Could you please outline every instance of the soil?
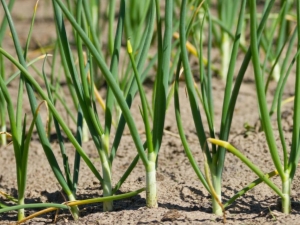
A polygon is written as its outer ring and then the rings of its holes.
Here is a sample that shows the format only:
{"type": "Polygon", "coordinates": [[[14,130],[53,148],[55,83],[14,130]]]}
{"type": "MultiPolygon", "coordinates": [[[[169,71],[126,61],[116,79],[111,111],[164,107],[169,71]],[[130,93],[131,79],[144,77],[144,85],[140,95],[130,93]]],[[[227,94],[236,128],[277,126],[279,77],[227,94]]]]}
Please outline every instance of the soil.
{"type": "MultiPolygon", "coordinates": [[[[170,131],[165,133],[159,156],[157,172],[158,200],[158,208],[152,209],[145,207],[145,192],[131,198],[114,202],[114,212],[102,212],[102,203],[80,207],[80,219],[76,223],[71,217],[68,211],[59,211],[57,218],[54,213],[49,213],[29,221],[25,224],[208,224],[219,224],[223,223],[223,218],[212,214],[210,197],[193,170],[184,152],[177,130],[173,102],[168,110],[164,129],[170,131]]],[[[299,224],[300,216],[300,189],[299,172],[293,180],[292,197],[292,210],[290,215],[281,214],[279,200],[275,193],[265,184],[260,184],[240,198],[226,210],[226,224],[299,224]]],[[[244,127],[245,122],[259,129],[257,103],[253,73],[250,67],[242,85],[235,112],[230,135],[230,142],[240,150],[262,170],[267,173],[274,169],[264,134],[258,129],[247,131],[244,127]]],[[[34,134],[30,147],[26,199],[26,203],[51,202],[60,203],[64,202],[65,198],[52,172],[36,134],[34,134]]],[[[238,159],[228,152],[226,159],[223,175],[223,184],[222,193],[224,202],[249,183],[258,177],[238,159]]],[[[52,42],[55,37],[55,33],[50,6],[51,1],[41,1],[37,15],[37,19],[33,36],[33,43],[30,47],[31,58],[40,53],[35,47],[46,45],[52,42]]],[[[17,198],[16,170],[12,144],[4,147],[0,145],[0,190],[17,198]]],[[[192,120],[188,99],[185,93],[185,85],[183,81],[180,87],[181,111],[185,129],[191,148],[201,170],[203,169],[203,156],[197,138],[194,124],[192,120]]],[[[137,153],[128,129],[122,139],[120,147],[113,165],[113,182],[116,183],[137,153]]],[[[101,185],[82,161],[80,171],[80,175],[77,199],[84,199],[98,197],[102,195],[101,185]]],[[[26,40],[27,33],[34,1],[21,1],[16,4],[13,14],[22,43],[26,40]]],[[[140,161],[137,166],[121,188],[119,193],[124,193],[136,190],[145,186],[145,173],[143,165],[140,161]]],[[[221,109],[223,98],[224,82],[217,78],[213,78],[213,89],[215,109],[216,131],[220,126],[221,109]]],[[[289,103],[283,107],[283,124],[287,142],[291,143],[293,104],[289,103]]],[[[92,140],[83,143],[83,148],[99,170],[101,170],[99,157],[92,140]]],[[[16,222],[16,212],[0,214],[0,224],[7,224],[16,222]]],[[[62,169],[62,161],[59,148],[53,131],[52,148],[62,169]]],[[[137,96],[131,110],[137,121],[141,121],[139,110],[140,103],[137,96]]],[[[288,83],[284,98],[294,95],[294,73],[288,83]]],[[[13,54],[13,45],[7,32],[3,47],[13,54]]],[[[72,166],[75,151],[70,143],[66,143],[67,152],[72,166]]],[[[282,151],[274,117],[273,122],[278,148],[281,156],[282,151]]],[[[8,86],[12,96],[16,96],[17,90],[17,81],[8,86]]],[[[270,103],[277,83],[273,82],[268,93],[270,103]]],[[[24,96],[24,112],[30,115],[30,109],[24,96]]],[[[151,85],[146,86],[149,99],[152,93],[151,85]]],[[[7,61],[7,69],[9,75],[13,69],[7,61]]],[[[144,128],[141,122],[136,122],[141,132],[144,128]]],[[[280,189],[280,178],[273,179],[280,189]]],[[[36,210],[26,210],[26,215],[32,214],[36,210]]],[[[0,201],[8,203],[4,197],[0,196],[0,201]]],[[[106,91],[103,87],[100,92],[104,96],[106,91]]],[[[66,114],[59,105],[62,115],[66,114]]],[[[74,126],[70,121],[70,127],[74,130],[74,126]]],[[[43,110],[42,115],[46,115],[47,111],[43,110]]],[[[145,140],[143,131],[140,136],[145,140]]],[[[67,94],[67,88],[62,88],[67,94]]],[[[65,99],[71,98],[66,94],[65,99]]],[[[242,62],[242,55],[238,63],[242,62]]]]}

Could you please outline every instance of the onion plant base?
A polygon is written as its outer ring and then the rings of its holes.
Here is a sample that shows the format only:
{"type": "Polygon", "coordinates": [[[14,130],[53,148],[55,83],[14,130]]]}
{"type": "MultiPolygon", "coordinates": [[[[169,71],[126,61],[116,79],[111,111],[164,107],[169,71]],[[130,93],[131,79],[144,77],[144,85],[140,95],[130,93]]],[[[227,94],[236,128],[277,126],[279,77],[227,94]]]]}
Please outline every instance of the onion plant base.
{"type": "Polygon", "coordinates": [[[211,199],[212,197],[212,210],[215,215],[222,216],[223,214],[222,201],[221,181],[222,180],[217,177],[219,176],[214,175],[212,177],[212,184],[213,186],[211,188],[212,194],[211,199]]]}
{"type": "Polygon", "coordinates": [[[222,216],[223,214],[223,210],[219,203],[220,201],[221,203],[221,195],[217,195],[218,199],[217,201],[213,196],[212,199],[212,210],[214,214],[218,216],[222,216]]]}
{"type": "MultiPolygon", "coordinates": [[[[70,209],[70,211],[74,220],[78,220],[79,218],[79,208],[76,206],[71,206],[70,209]]],[[[76,200],[73,195],[72,195],[68,196],[68,197],[70,201],[74,201],[76,200]]]]}
{"type": "Polygon", "coordinates": [[[155,170],[146,173],[146,204],[148,208],[156,208],[158,207],[157,200],[157,195],[156,178],[156,172],[155,170]]]}
{"type": "Polygon", "coordinates": [[[79,210],[77,206],[72,206],[71,208],[70,206],[70,211],[72,215],[74,220],[77,221],[79,218],[79,210]]]}
{"type": "Polygon", "coordinates": [[[286,181],[282,183],[282,190],[284,197],[281,198],[281,202],[282,212],[286,214],[290,214],[291,210],[291,204],[290,195],[291,185],[291,181],[292,180],[288,179],[286,181]]]}
{"type": "MultiPolygon", "coordinates": [[[[25,216],[25,210],[23,209],[19,209],[18,212],[18,221],[22,220],[25,216]]],[[[20,198],[18,201],[19,206],[20,205],[22,205],[26,202],[24,202],[24,198],[20,198]]]]}
{"type": "MultiPolygon", "coordinates": [[[[111,168],[108,163],[109,162],[105,161],[107,162],[102,164],[103,176],[103,182],[102,186],[103,192],[103,196],[106,197],[112,196],[112,192],[111,175],[111,168]]],[[[113,211],[113,201],[106,201],[104,202],[103,203],[103,212],[113,211]]]]}
{"type": "Polygon", "coordinates": [[[113,211],[113,201],[105,201],[107,202],[103,202],[103,212],[106,212],[113,211]]]}

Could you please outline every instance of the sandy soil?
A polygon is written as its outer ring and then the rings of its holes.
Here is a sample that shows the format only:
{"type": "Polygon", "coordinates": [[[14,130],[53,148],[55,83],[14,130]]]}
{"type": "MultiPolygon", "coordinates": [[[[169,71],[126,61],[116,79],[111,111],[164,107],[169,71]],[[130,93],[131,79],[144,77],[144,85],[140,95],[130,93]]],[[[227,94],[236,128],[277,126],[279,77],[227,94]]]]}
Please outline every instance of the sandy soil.
{"type": "MultiPolygon", "coordinates": [[[[67,211],[60,211],[54,223],[55,213],[50,213],[26,223],[29,224],[189,224],[221,224],[223,218],[212,214],[210,197],[191,167],[178,137],[173,105],[173,101],[167,113],[165,128],[176,135],[165,134],[159,157],[159,162],[157,172],[158,196],[158,208],[154,209],[145,208],[145,192],[130,199],[114,201],[114,212],[102,213],[102,203],[80,207],[81,215],[79,222],[74,222],[67,211]]],[[[281,214],[278,198],[272,190],[265,184],[261,184],[236,201],[226,212],[227,224],[299,224],[300,201],[299,197],[300,191],[299,173],[297,173],[293,184],[292,195],[292,211],[290,215],[281,214]]],[[[244,122],[254,126],[258,120],[258,114],[253,72],[249,69],[242,86],[235,113],[230,136],[230,142],[237,147],[265,172],[274,170],[264,135],[257,130],[246,132],[244,122]]],[[[49,166],[36,134],[35,134],[30,145],[30,149],[26,203],[45,202],[52,202],[61,203],[66,200],[49,166]]],[[[222,193],[224,197],[224,201],[247,184],[257,178],[247,167],[231,154],[227,154],[223,177],[223,186],[222,193]]],[[[16,198],[16,171],[13,150],[12,146],[0,147],[0,190],[10,194],[16,198]]],[[[199,164],[203,170],[203,157],[198,143],[189,105],[184,89],[184,82],[181,86],[181,111],[186,133],[195,157],[199,164]]],[[[137,153],[131,137],[125,134],[123,138],[113,165],[113,181],[115,184],[137,153]]],[[[35,43],[48,44],[55,38],[53,22],[45,1],[41,5],[33,38],[35,43]]],[[[76,199],[84,199],[102,196],[101,185],[82,161],[80,173],[80,181],[76,199]]],[[[26,33],[24,27],[29,23],[34,1],[29,1],[25,4],[17,4],[13,14],[20,33],[20,40],[26,40],[26,33]]],[[[143,165],[140,161],[137,166],[121,188],[119,194],[139,189],[145,185],[145,174],[143,165]]],[[[219,128],[224,86],[224,82],[218,79],[213,79],[216,127],[219,128]]],[[[288,104],[282,109],[287,142],[291,142],[292,121],[293,111],[292,104],[288,104]]],[[[92,141],[84,143],[85,150],[100,171],[101,169],[99,157],[92,141]]],[[[0,224],[6,224],[13,223],[16,219],[16,213],[12,212],[0,215],[0,224]]],[[[141,121],[138,108],[140,103],[137,97],[132,108],[132,112],[137,121],[141,121]]],[[[60,166],[63,166],[58,145],[54,139],[52,145],[53,151],[58,158],[60,166]]],[[[293,83],[294,75],[288,83],[285,97],[293,95],[293,83]]],[[[66,143],[69,158],[72,163],[75,151],[70,143],[66,143]]],[[[4,47],[13,53],[12,44],[7,33],[4,47]]],[[[12,83],[9,87],[12,96],[16,95],[17,83],[12,83]]],[[[274,119],[274,128],[277,138],[279,151],[281,151],[279,140],[274,119]]],[[[276,84],[272,84],[269,92],[270,100],[276,84]]],[[[30,113],[28,106],[25,99],[24,111],[30,113]]],[[[275,177],[274,181],[280,188],[280,180],[275,177]]],[[[25,214],[30,215],[35,210],[27,210],[25,214]]],[[[151,90],[148,86],[147,91],[149,98],[151,95],[151,90]]],[[[143,125],[138,123],[139,130],[143,130],[143,125]]],[[[4,198],[0,195],[0,200],[6,202],[4,198]]],[[[100,91],[105,96],[105,89],[100,91]]],[[[34,43],[30,49],[35,48],[34,43]]]]}

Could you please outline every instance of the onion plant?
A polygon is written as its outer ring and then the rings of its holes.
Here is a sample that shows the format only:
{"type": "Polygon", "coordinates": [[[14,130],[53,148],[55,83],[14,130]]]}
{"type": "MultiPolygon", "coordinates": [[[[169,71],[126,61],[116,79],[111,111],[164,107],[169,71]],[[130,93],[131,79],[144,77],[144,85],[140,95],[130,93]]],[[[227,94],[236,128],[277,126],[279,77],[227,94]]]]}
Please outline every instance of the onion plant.
{"type": "MultiPolygon", "coordinates": [[[[6,104],[10,123],[11,131],[10,135],[12,139],[15,157],[16,164],[18,193],[18,204],[24,204],[25,196],[26,183],[27,171],[27,162],[29,149],[29,145],[34,126],[34,122],[36,121],[39,109],[39,106],[34,114],[34,117],[27,135],[26,132],[26,114],[22,123],[23,115],[22,111],[23,95],[23,87],[24,83],[23,79],[20,79],[19,84],[18,100],[17,101],[16,114],[15,112],[12,101],[4,81],[5,76],[4,75],[5,71],[4,67],[1,70],[0,78],[1,94],[0,92],[1,110],[1,119],[3,124],[2,128],[5,127],[6,120],[5,119],[5,110],[6,104]]],[[[35,15],[36,10],[35,10],[30,28],[24,53],[24,57],[26,58],[30,41],[35,15]]],[[[7,22],[11,23],[10,18],[3,21],[1,29],[1,36],[0,40],[2,44],[2,42],[7,22]]],[[[24,210],[20,209],[18,213],[18,219],[22,219],[24,216],[24,210]]],[[[9,6],[5,7],[6,13],[10,10],[14,2],[15,1],[11,1],[9,6]]],[[[1,136],[6,136],[8,134],[5,129],[2,129],[1,133],[0,131],[1,136]]],[[[2,66],[4,66],[3,57],[1,57],[1,62],[2,66]]],[[[2,138],[4,144],[6,142],[6,138],[2,138]]]]}
{"type": "MultiPolygon", "coordinates": [[[[37,114],[36,115],[34,120],[39,136],[42,145],[51,167],[59,182],[70,200],[75,200],[72,192],[70,188],[67,184],[60,169],[53,153],[51,150],[51,147],[47,137],[45,131],[40,115],[36,113],[37,111],[37,101],[32,87],[24,76],[24,71],[20,74],[19,84],[17,106],[16,118],[15,122],[11,117],[10,120],[11,126],[15,126],[17,130],[13,132],[12,136],[15,152],[17,171],[19,170],[18,174],[18,189],[20,192],[19,200],[19,204],[24,204],[24,198],[26,179],[26,173],[28,149],[30,137],[30,134],[28,138],[28,143],[24,144],[26,139],[22,138],[21,134],[25,135],[25,128],[23,124],[23,130],[22,132],[21,120],[22,112],[23,94],[24,84],[25,84],[31,108],[33,115],[37,114]]],[[[28,48],[32,31],[37,5],[36,5],[25,49],[23,53],[13,21],[5,1],[3,0],[1,2],[6,15],[6,19],[7,19],[15,46],[19,62],[24,68],[27,72],[27,67],[26,63],[27,55],[28,48]]],[[[9,104],[8,107],[12,107],[10,98],[8,92],[5,92],[6,88],[2,78],[1,87],[2,93],[6,95],[6,103],[9,104]]],[[[78,209],[75,205],[75,207],[71,207],[71,210],[75,219],[78,218],[78,209]]],[[[22,219],[24,215],[24,211],[21,210],[18,215],[18,219],[22,219]]],[[[9,111],[9,116],[14,116],[13,112],[9,111]]],[[[14,108],[9,108],[7,109],[11,110],[14,108]]]]}
{"type": "MultiPolygon", "coordinates": [[[[213,213],[219,215],[223,214],[225,208],[230,204],[240,195],[245,193],[245,188],[234,196],[225,204],[222,203],[222,172],[224,167],[225,153],[225,149],[221,146],[212,145],[210,149],[206,142],[206,136],[205,129],[200,112],[199,103],[197,99],[199,97],[204,110],[204,114],[207,118],[210,138],[215,138],[214,111],[213,105],[211,73],[211,67],[212,29],[212,22],[208,4],[204,2],[203,7],[205,11],[205,16],[202,22],[200,32],[200,37],[203,37],[203,30],[204,24],[207,20],[208,26],[208,44],[207,71],[204,70],[203,53],[203,47],[202,38],[199,43],[195,45],[198,50],[198,57],[200,77],[200,90],[194,82],[189,62],[186,45],[186,41],[190,30],[193,26],[193,17],[189,22],[188,27],[185,26],[186,10],[186,0],[182,1],[180,16],[180,42],[181,58],[178,64],[175,86],[175,113],[179,132],[185,151],[190,162],[198,177],[212,197],[212,201],[213,213]],[[180,113],[179,90],[178,86],[181,61],[183,66],[186,83],[186,87],[198,139],[204,155],[204,161],[205,175],[200,169],[193,156],[185,136],[180,113]]],[[[241,5],[238,19],[238,23],[231,53],[229,67],[227,72],[221,120],[220,135],[221,140],[228,140],[235,106],[241,84],[247,68],[251,59],[251,50],[250,47],[245,55],[234,84],[233,81],[233,76],[239,48],[239,44],[242,28],[242,24],[244,20],[246,1],[241,1],[241,5]]],[[[275,1],[273,0],[268,5],[257,30],[257,37],[260,38],[263,30],[273,5],[275,1]]],[[[252,183],[251,188],[262,182],[262,178],[252,183]]],[[[274,176],[276,172],[268,174],[274,176]]]]}
{"type": "MultiPolygon", "coordinates": [[[[172,6],[172,1],[166,1],[164,38],[162,34],[162,20],[160,16],[160,6],[159,1],[151,1],[148,13],[148,23],[145,28],[145,35],[141,39],[140,44],[135,44],[140,47],[140,52],[137,56],[138,63],[136,67],[135,60],[131,54],[131,59],[134,70],[135,78],[130,80],[132,80],[128,90],[123,94],[118,83],[117,72],[118,61],[125,13],[125,1],[121,1],[120,13],[118,25],[116,33],[111,65],[110,70],[102,57],[98,44],[93,43],[87,34],[81,27],[80,18],[80,12],[87,2],[77,1],[77,19],[74,18],[68,9],[61,1],[54,0],[53,3],[60,37],[70,72],[76,92],[91,134],[101,159],[103,174],[103,178],[101,181],[103,188],[104,196],[109,196],[115,191],[126,178],[137,162],[138,158],[137,156],[133,162],[113,191],[111,181],[112,175],[111,166],[124,129],[125,121],[126,121],[139,155],[146,169],[146,175],[147,207],[157,207],[156,180],[156,162],[162,139],[166,107],[169,73],[169,65],[171,48],[172,26],[172,6]],[[146,155],[144,147],[129,109],[134,95],[138,88],[141,95],[144,90],[137,87],[141,84],[137,78],[138,77],[144,78],[141,69],[146,56],[153,33],[153,26],[155,11],[156,13],[158,40],[158,70],[155,83],[155,92],[153,101],[154,109],[152,135],[148,124],[146,127],[147,137],[148,155],[146,155]],[[76,31],[77,49],[80,62],[82,44],[84,43],[89,51],[89,55],[93,57],[98,66],[102,72],[108,86],[108,93],[106,103],[105,125],[103,129],[100,124],[94,107],[93,98],[90,86],[93,82],[93,74],[91,73],[91,83],[87,82],[83,65],[80,74],[81,78],[78,77],[64,28],[62,18],[59,12],[58,5],[76,31]],[[109,145],[110,129],[111,125],[112,105],[115,98],[122,112],[114,142],[110,151],[109,145]]],[[[112,202],[106,202],[104,205],[104,210],[112,210],[112,202]]],[[[142,115],[146,126],[146,121],[147,115],[143,106],[142,115]]],[[[88,22],[89,12],[85,9],[84,14],[88,22]]],[[[91,36],[94,37],[95,31],[90,29],[91,36]]]]}
{"type": "MultiPolygon", "coordinates": [[[[266,95],[264,89],[265,82],[262,75],[262,69],[260,65],[261,57],[260,59],[259,50],[261,46],[256,29],[256,8],[257,8],[255,0],[249,0],[250,22],[250,36],[251,40],[252,62],[253,64],[257,96],[261,121],[273,163],[280,178],[282,183],[281,189],[276,185],[267,177],[265,177],[261,170],[238,150],[227,142],[221,141],[214,139],[208,139],[212,143],[217,144],[226,148],[240,159],[281,198],[282,208],[282,212],[287,214],[290,213],[291,207],[291,201],[290,197],[293,179],[296,171],[300,156],[299,145],[300,119],[299,113],[300,107],[300,75],[300,62],[299,51],[300,35],[298,31],[298,37],[297,52],[285,73],[281,75],[284,78],[278,83],[279,93],[277,103],[277,123],[283,154],[283,159],[280,159],[273,128],[271,122],[269,111],[267,105],[266,95]],[[296,62],[295,87],[293,126],[291,145],[290,151],[289,152],[282,127],[281,114],[281,107],[282,97],[286,83],[294,62],[296,62]]],[[[300,3],[296,1],[297,21],[297,30],[300,30],[300,3]]]]}

